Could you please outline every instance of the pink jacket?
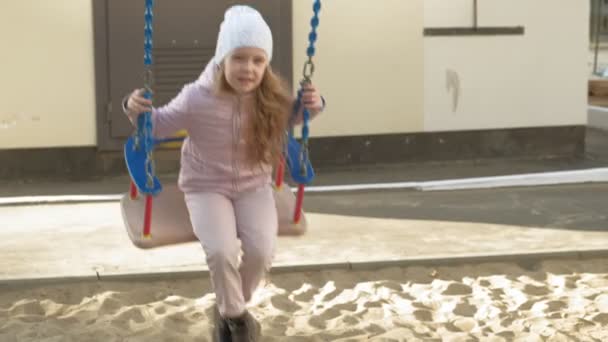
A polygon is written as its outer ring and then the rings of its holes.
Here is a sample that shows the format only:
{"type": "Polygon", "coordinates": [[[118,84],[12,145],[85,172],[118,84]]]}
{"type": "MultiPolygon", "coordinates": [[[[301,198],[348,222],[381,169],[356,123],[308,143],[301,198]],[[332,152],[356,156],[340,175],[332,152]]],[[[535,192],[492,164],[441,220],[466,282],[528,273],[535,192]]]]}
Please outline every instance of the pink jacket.
{"type": "Polygon", "coordinates": [[[181,190],[186,193],[195,192],[216,192],[231,197],[237,193],[251,190],[271,182],[272,169],[270,165],[248,167],[246,160],[246,144],[244,138],[244,129],[251,117],[252,95],[241,97],[234,95],[216,96],[212,88],[216,67],[214,63],[209,63],[197,81],[184,86],[180,93],[168,104],[152,111],[154,134],[158,137],[167,137],[183,129],[187,130],[188,135],[183,144],[181,152],[181,166],[178,183],[181,190]]]}

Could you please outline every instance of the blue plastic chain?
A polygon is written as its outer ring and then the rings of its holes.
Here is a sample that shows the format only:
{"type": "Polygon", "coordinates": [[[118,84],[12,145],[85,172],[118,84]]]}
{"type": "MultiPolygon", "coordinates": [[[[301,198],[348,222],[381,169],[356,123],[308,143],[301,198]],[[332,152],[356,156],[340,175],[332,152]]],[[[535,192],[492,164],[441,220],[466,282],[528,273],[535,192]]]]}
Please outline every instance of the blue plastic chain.
{"type": "MultiPolygon", "coordinates": [[[[153,131],[152,114],[148,111],[138,116],[137,121],[138,121],[137,128],[133,135],[127,140],[124,151],[127,167],[132,180],[140,192],[147,195],[156,195],[162,190],[162,186],[155,174],[155,166],[153,153],[154,148],[157,143],[153,136],[153,131]]],[[[154,16],[153,12],[154,0],[145,0],[144,49],[144,97],[149,100],[153,100],[153,72],[152,68],[153,60],[153,22],[154,16]]]]}
{"type": "MultiPolygon", "coordinates": [[[[321,0],[316,0],[313,5],[313,10],[314,14],[311,20],[311,31],[309,35],[309,45],[307,49],[307,53],[308,59],[304,66],[303,74],[304,78],[303,83],[309,83],[314,73],[314,64],[312,60],[316,51],[315,44],[317,40],[317,29],[320,23],[319,14],[321,7],[321,0]]],[[[309,126],[310,114],[308,109],[304,108],[303,113],[302,142],[306,149],[307,150],[309,134],[309,126]]],[[[302,89],[300,89],[298,93],[299,102],[301,103],[302,89]]]]}
{"type": "MultiPolygon", "coordinates": [[[[292,178],[299,180],[300,183],[309,183],[314,175],[310,165],[308,144],[309,138],[309,129],[310,113],[307,108],[303,108],[303,124],[301,132],[301,147],[297,148],[293,136],[293,121],[302,106],[303,86],[311,82],[315,67],[313,60],[316,51],[315,44],[317,40],[317,29],[320,23],[319,14],[321,10],[321,0],[315,0],[313,4],[313,10],[314,14],[311,20],[311,30],[308,37],[309,43],[306,52],[308,58],[304,65],[303,72],[303,79],[300,83],[300,88],[297,93],[297,98],[294,105],[292,118],[289,133],[290,142],[288,144],[288,152],[293,152],[297,150],[298,158],[297,164],[299,167],[298,174],[292,170],[292,178]]],[[[296,163],[288,157],[291,162],[289,166],[293,167],[296,163]]]]}
{"type": "MultiPolygon", "coordinates": [[[[144,97],[149,100],[153,100],[153,94],[152,90],[153,76],[152,66],[153,62],[153,26],[154,14],[153,10],[154,4],[154,0],[145,0],[145,10],[144,17],[145,21],[144,28],[144,89],[145,87],[144,97]]],[[[153,157],[153,151],[155,142],[152,131],[153,130],[152,123],[151,112],[146,112],[139,116],[138,120],[141,136],[143,139],[143,147],[146,154],[145,167],[148,187],[152,188],[155,174],[155,167],[153,157]]]]}

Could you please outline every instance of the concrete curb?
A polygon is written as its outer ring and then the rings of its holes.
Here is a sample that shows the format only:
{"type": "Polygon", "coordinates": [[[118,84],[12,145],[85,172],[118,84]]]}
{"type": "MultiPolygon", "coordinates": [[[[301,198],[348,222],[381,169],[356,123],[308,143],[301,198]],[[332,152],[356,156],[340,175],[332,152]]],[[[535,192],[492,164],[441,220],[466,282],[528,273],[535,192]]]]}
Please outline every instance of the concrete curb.
{"type": "MultiPolygon", "coordinates": [[[[389,190],[436,191],[465,190],[472,190],[496,188],[576,184],[591,183],[603,183],[608,182],[608,168],[590,168],[592,169],[535,173],[501,176],[456,179],[435,181],[382,183],[370,184],[341,185],[327,186],[313,186],[307,187],[307,193],[322,193],[389,190]]],[[[37,205],[115,202],[120,201],[122,194],[115,195],[78,195],[44,196],[0,197],[0,206],[22,206],[37,205]]]]}
{"type": "Polygon", "coordinates": [[[608,182],[608,168],[591,168],[591,169],[567,171],[546,172],[492,177],[485,177],[456,180],[439,181],[427,182],[422,185],[422,191],[457,190],[480,189],[514,187],[538,186],[557,185],[593,183],[599,183],[608,182]]]}
{"type": "MultiPolygon", "coordinates": [[[[452,266],[466,264],[477,264],[501,262],[535,262],[558,259],[568,259],[573,260],[596,258],[608,258],[608,249],[588,249],[586,250],[552,250],[528,252],[473,254],[453,255],[443,255],[419,257],[414,257],[401,259],[355,262],[345,262],[321,264],[279,265],[272,268],[270,273],[275,274],[337,270],[348,271],[370,271],[384,268],[422,266],[429,267],[452,266]]],[[[115,281],[169,280],[208,277],[208,270],[202,266],[200,270],[174,271],[147,273],[129,273],[104,275],[97,272],[97,276],[80,276],[58,277],[16,279],[0,280],[0,287],[41,286],[45,285],[104,281],[108,282],[115,281]]]]}
{"type": "Polygon", "coordinates": [[[587,112],[588,122],[588,126],[606,130],[608,127],[608,108],[597,106],[588,106],[587,112]]]}
{"type": "Polygon", "coordinates": [[[0,197],[0,207],[5,206],[21,206],[44,205],[74,204],[85,203],[119,202],[123,194],[118,195],[69,195],[47,196],[31,196],[9,197],[0,197]]]}

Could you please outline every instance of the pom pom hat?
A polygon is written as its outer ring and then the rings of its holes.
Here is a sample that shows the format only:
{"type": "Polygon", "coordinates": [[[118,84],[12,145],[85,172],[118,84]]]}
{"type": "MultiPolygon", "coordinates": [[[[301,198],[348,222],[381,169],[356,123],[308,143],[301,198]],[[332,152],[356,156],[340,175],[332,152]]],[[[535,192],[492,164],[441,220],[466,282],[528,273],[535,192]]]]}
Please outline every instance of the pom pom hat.
{"type": "Polygon", "coordinates": [[[255,47],[264,50],[267,56],[269,63],[272,59],[273,47],[273,37],[270,29],[260,13],[251,7],[240,5],[236,5],[228,9],[225,14],[224,20],[220,26],[215,55],[214,62],[219,65],[224,59],[228,55],[235,49],[243,47],[255,47]]]}

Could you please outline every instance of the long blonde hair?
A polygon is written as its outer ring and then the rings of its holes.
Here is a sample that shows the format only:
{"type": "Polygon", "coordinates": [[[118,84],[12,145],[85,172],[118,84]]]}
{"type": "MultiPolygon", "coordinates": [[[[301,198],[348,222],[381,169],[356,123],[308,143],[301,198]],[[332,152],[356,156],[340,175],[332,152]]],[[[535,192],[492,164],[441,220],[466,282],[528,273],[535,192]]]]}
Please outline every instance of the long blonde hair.
{"type": "MultiPolygon", "coordinates": [[[[276,165],[280,159],[283,148],[288,119],[292,109],[293,99],[286,81],[276,74],[268,65],[265,71],[260,84],[255,91],[252,117],[245,131],[245,140],[247,144],[247,156],[251,166],[262,164],[276,165]]],[[[234,92],[233,88],[228,84],[223,65],[216,75],[215,83],[217,91],[234,92]]]]}

